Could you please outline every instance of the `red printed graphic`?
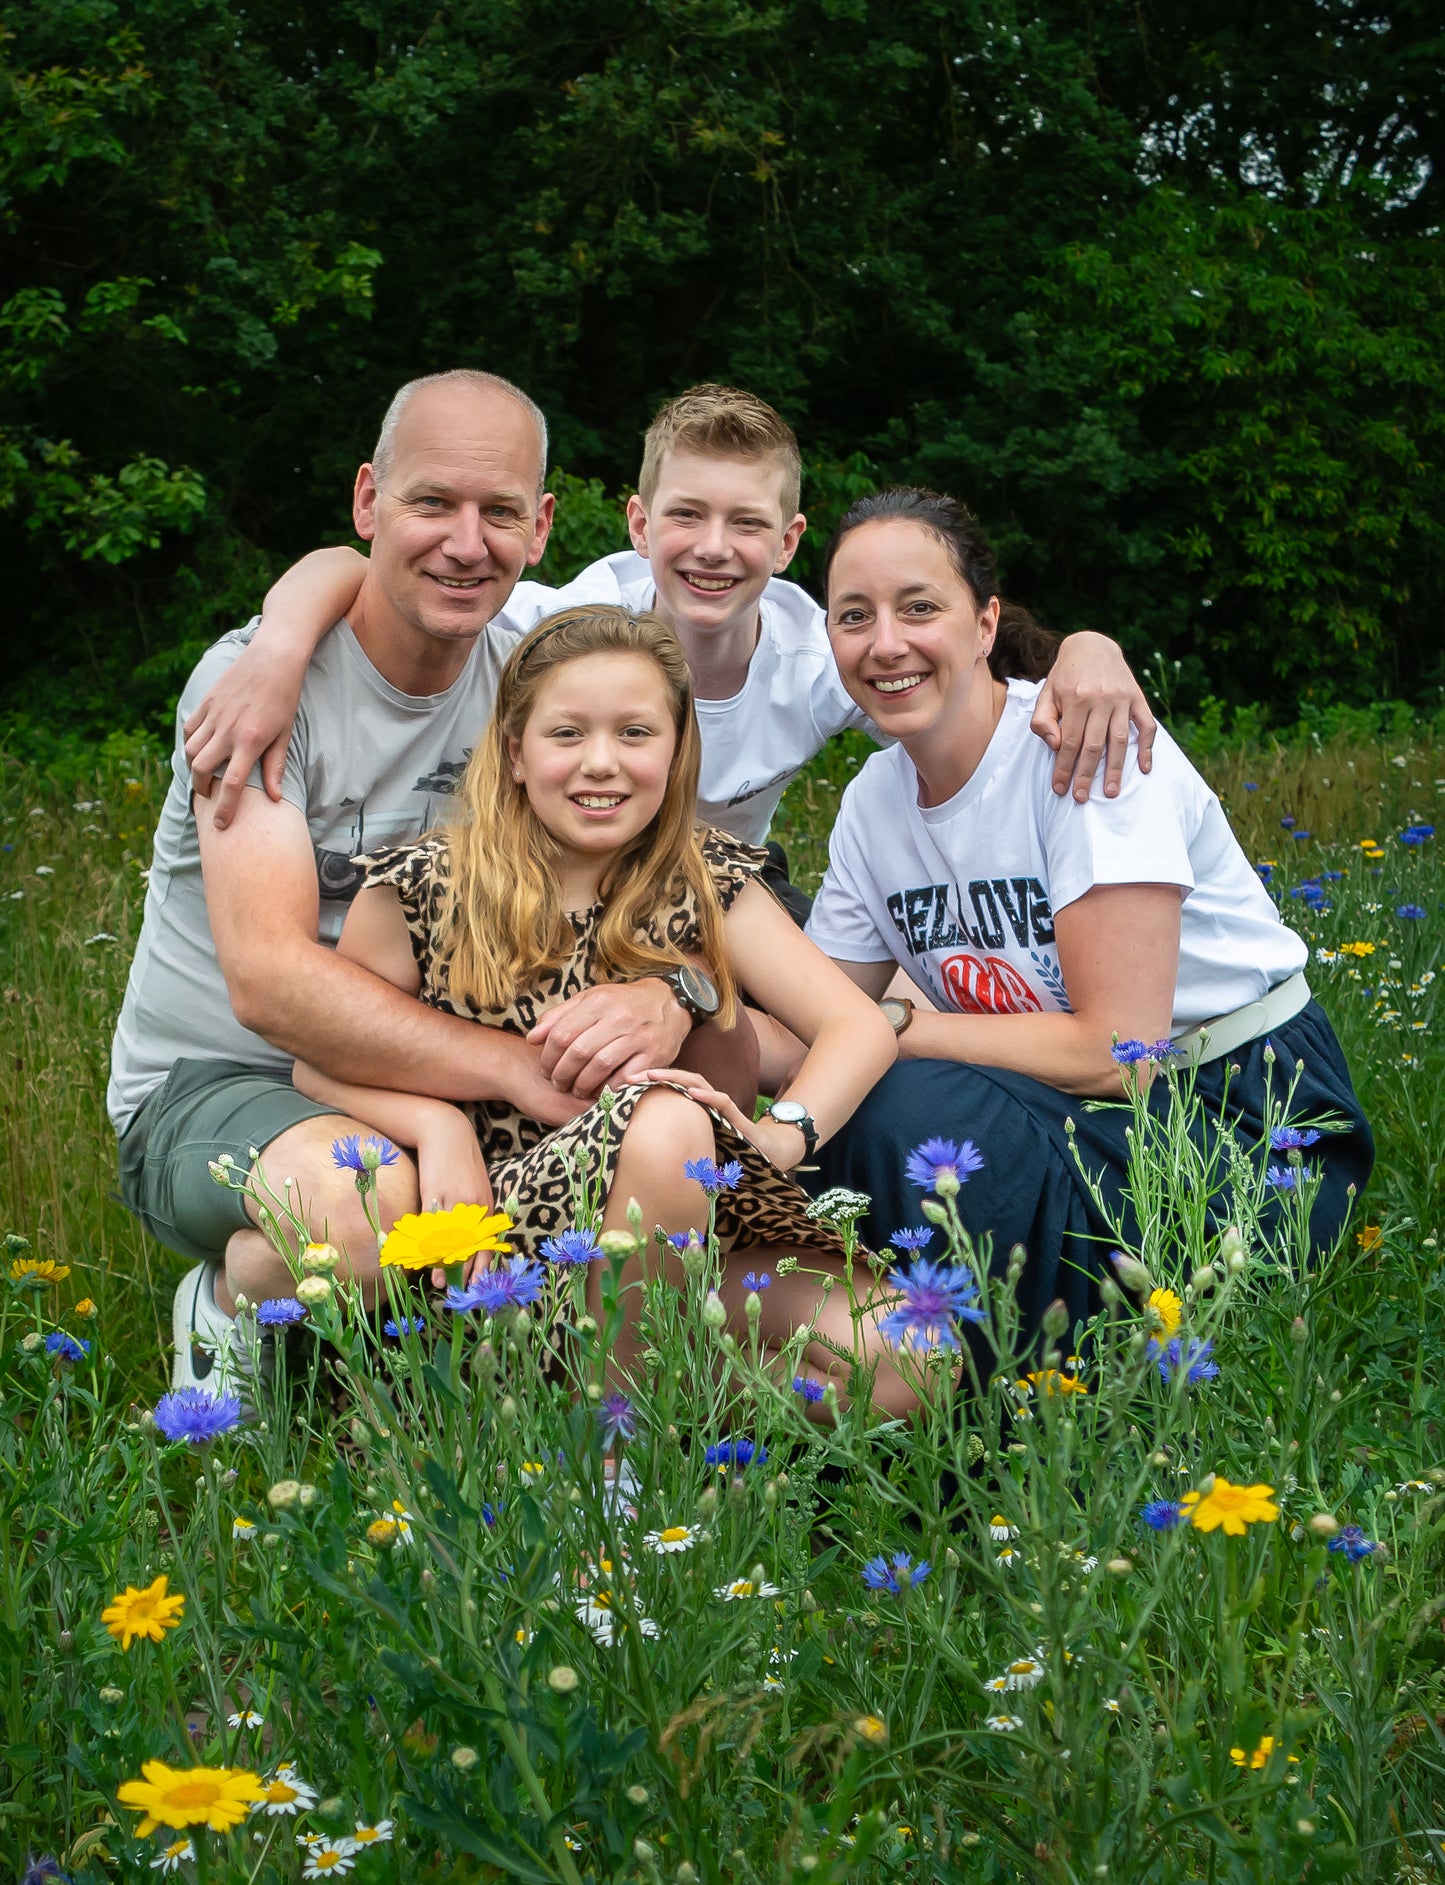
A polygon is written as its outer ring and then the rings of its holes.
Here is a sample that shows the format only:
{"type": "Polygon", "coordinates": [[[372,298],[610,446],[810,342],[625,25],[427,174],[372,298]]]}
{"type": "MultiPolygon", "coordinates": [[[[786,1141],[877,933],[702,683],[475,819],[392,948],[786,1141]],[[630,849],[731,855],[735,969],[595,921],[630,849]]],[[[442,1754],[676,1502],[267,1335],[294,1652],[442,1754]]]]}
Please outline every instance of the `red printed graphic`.
{"type": "Polygon", "coordinates": [[[1042,1004],[1021,974],[1007,958],[991,955],[982,958],[966,953],[962,953],[943,959],[940,968],[947,993],[961,1012],[1007,1014],[1042,1012],[1042,1004]]]}

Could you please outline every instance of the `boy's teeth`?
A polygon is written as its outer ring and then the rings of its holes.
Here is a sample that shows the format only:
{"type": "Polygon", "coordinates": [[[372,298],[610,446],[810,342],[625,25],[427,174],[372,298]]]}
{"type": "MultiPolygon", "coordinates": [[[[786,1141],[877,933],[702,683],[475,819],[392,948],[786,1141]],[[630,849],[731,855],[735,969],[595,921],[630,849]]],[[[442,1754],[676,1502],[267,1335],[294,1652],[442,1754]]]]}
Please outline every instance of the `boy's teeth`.
{"type": "Polygon", "coordinates": [[[737,579],[727,578],[709,578],[693,575],[686,578],[692,586],[712,591],[721,591],[735,586],[737,579]]]}
{"type": "Polygon", "coordinates": [[[925,677],[921,675],[916,675],[889,680],[881,679],[875,680],[874,684],[877,689],[886,693],[899,693],[909,690],[922,682],[925,677]]]}

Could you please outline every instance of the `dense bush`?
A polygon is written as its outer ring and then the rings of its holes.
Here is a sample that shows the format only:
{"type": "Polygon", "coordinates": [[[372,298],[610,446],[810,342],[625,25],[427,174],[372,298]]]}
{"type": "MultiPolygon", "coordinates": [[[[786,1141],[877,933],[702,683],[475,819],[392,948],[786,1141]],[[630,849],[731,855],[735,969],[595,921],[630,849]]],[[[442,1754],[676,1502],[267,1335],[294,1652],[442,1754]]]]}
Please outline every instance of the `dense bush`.
{"type": "Polygon", "coordinates": [[[1442,579],[1440,153],[1441,43],[1420,0],[1381,16],[1340,0],[1186,10],[811,0],[792,5],[466,0],[425,17],[390,0],[236,6],[233,0],[36,0],[0,39],[0,533],[11,625],[7,705],[98,727],[162,716],[195,649],[247,611],[278,561],[347,529],[345,496],[392,386],[414,371],[475,362],[515,375],[552,412],[565,495],[557,574],[618,539],[611,501],[635,471],[640,431],[657,399],[700,376],[735,378],[779,403],[805,438],[816,523],[873,477],[926,477],[971,496],[1003,544],[1010,582],[1060,624],[1112,627],[1141,664],[1157,649],[1180,662],[1185,692],[1293,708],[1299,696],[1414,695],[1439,676],[1442,579]]]}

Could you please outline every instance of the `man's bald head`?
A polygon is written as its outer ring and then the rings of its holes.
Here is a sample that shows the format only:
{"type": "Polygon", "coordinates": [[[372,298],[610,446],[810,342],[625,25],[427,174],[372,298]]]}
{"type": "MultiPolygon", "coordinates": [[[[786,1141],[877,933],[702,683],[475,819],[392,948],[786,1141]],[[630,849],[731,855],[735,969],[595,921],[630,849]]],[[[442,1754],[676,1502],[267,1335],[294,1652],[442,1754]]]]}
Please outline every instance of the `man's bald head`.
{"type": "Polygon", "coordinates": [[[403,385],[394,396],[384,416],[371,461],[373,475],[379,487],[385,484],[394,464],[398,432],[404,416],[416,395],[426,389],[428,406],[443,399],[448,389],[501,396],[517,403],[529,417],[536,431],[538,462],[536,488],[539,501],[544,490],[548,455],[548,432],[545,417],[539,406],[517,386],[501,376],[479,370],[462,368],[416,378],[403,385]]]}

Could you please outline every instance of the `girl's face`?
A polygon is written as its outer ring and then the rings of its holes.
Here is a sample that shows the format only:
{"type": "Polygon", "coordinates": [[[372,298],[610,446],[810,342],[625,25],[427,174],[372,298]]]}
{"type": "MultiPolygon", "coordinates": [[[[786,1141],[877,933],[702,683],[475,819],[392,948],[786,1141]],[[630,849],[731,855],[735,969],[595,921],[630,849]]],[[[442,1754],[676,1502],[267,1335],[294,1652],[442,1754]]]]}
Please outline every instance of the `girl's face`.
{"type": "Polygon", "coordinates": [[[616,852],[648,826],[662,806],[676,744],[671,697],[661,670],[640,652],[607,652],[579,657],[551,671],[539,688],[522,734],[508,738],[508,759],[540,822],[567,852],[580,859],[602,859],[616,852]]]}
{"type": "Polygon", "coordinates": [[[904,518],[872,521],[850,532],[835,555],[829,578],[827,627],[840,675],[850,695],[883,732],[905,741],[955,724],[988,697],[986,660],[997,627],[998,603],[995,597],[980,610],[968,584],[959,576],[942,541],[924,526],[904,518]]]}

